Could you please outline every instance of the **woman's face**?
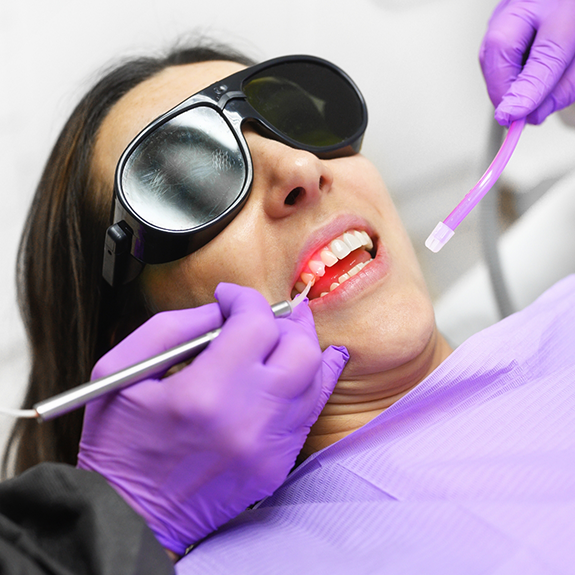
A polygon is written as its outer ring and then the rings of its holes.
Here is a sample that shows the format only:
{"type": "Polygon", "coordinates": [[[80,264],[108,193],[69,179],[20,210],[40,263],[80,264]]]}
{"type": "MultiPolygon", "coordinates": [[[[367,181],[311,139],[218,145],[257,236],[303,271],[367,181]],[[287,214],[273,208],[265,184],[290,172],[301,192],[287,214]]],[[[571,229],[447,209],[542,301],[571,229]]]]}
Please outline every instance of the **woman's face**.
{"type": "MultiPolygon", "coordinates": [[[[362,247],[340,260],[325,271],[312,290],[310,303],[322,347],[332,344],[347,346],[351,359],[345,373],[347,378],[356,379],[407,365],[429,349],[436,338],[434,315],[422,275],[410,242],[383,182],[373,165],[360,154],[326,160],[263,137],[249,126],[244,131],[253,159],[254,178],[250,196],[244,208],[222,233],[201,249],[178,261],[158,266],[147,266],[142,279],[148,298],[157,310],[198,306],[214,300],[214,290],[219,282],[224,281],[254,287],[272,303],[289,298],[302,273],[309,272],[309,260],[322,262],[322,250],[347,232],[366,232],[374,245],[370,254],[362,247]],[[330,291],[329,290],[352,266],[357,273],[330,291]],[[357,262],[369,260],[374,258],[357,272],[357,262]]],[[[111,190],[115,166],[124,148],[145,125],[192,94],[241,68],[240,64],[229,62],[206,62],[169,68],[133,89],[116,104],[102,125],[97,142],[94,171],[111,190]]],[[[324,253],[323,258],[330,264],[334,257],[324,253]]],[[[337,241],[330,253],[337,252],[337,241]]]]}

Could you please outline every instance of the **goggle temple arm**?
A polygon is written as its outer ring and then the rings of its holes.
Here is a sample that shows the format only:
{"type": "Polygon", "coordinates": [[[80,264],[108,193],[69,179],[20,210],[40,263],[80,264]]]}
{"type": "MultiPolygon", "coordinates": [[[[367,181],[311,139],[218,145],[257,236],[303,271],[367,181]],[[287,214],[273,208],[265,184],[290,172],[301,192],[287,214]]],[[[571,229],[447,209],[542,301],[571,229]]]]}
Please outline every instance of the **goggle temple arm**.
{"type": "Polygon", "coordinates": [[[131,281],[137,277],[143,268],[144,264],[131,255],[131,247],[133,234],[128,225],[123,220],[110,226],[107,230],[106,234],[102,274],[105,280],[110,286],[115,287],[122,285],[131,281]]]}

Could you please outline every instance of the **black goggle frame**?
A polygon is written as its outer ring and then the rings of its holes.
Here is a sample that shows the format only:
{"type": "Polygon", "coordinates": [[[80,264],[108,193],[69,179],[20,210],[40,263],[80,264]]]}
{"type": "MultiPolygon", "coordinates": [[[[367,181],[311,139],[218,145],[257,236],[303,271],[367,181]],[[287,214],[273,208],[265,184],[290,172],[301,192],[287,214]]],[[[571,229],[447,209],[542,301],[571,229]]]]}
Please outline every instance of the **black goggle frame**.
{"type": "Polygon", "coordinates": [[[242,124],[246,121],[254,122],[257,129],[265,135],[292,147],[310,152],[321,158],[339,157],[359,152],[367,123],[367,109],[362,94],[346,73],[330,62],[313,56],[301,55],[275,58],[237,72],[213,84],[188,98],[175,107],[152,122],[134,138],[123,153],[115,170],[113,223],[107,230],[104,250],[103,277],[112,286],[121,285],[135,279],[145,264],[156,264],[174,261],[192,253],[208,243],[230,223],[247,201],[253,179],[253,167],[249,148],[241,130],[242,124]],[[125,196],[122,183],[122,177],[127,162],[136,149],[159,127],[184,112],[200,106],[207,106],[217,111],[235,136],[244,158],[245,176],[242,192],[219,216],[208,222],[189,230],[169,230],[158,227],[143,219],[130,205],[125,196]],[[354,133],[343,141],[328,146],[315,146],[303,144],[289,137],[264,118],[247,100],[242,88],[246,81],[260,72],[280,64],[297,62],[325,67],[346,81],[354,92],[362,110],[362,119],[354,133]]]}

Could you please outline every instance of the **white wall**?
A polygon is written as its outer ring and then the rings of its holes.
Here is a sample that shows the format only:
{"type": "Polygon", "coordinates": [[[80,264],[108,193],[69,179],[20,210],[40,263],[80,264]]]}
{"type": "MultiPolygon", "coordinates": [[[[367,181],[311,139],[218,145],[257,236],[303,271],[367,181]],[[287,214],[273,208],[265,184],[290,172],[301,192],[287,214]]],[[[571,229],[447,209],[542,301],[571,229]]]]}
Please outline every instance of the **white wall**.
{"type": "MultiPolygon", "coordinates": [[[[27,207],[50,147],[71,108],[90,83],[96,70],[119,55],[137,53],[171,43],[176,37],[194,30],[228,41],[258,59],[289,53],[312,53],[332,60],[348,71],[364,91],[370,110],[370,123],[363,152],[381,169],[412,235],[419,246],[438,220],[444,218],[479,176],[491,109],[476,60],[480,42],[495,0],[292,0],[285,2],[258,0],[203,2],[188,0],[101,0],[89,3],[78,0],[22,0],[0,4],[0,78],[0,161],[2,209],[0,231],[3,278],[0,305],[0,384],[2,403],[15,403],[25,377],[25,345],[15,302],[13,270],[17,245],[27,207]]],[[[423,263],[435,293],[441,290],[441,278],[459,276],[476,250],[473,221],[470,217],[469,237],[433,259],[422,252],[423,263]]]]}

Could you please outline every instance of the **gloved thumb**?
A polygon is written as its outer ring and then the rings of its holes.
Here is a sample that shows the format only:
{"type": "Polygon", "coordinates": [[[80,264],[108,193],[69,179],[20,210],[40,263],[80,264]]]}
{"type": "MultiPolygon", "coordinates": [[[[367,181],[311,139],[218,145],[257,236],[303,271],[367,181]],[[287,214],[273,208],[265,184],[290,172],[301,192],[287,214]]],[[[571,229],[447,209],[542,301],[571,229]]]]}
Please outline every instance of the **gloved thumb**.
{"type": "Polygon", "coordinates": [[[321,369],[322,375],[322,388],[320,396],[312,415],[313,421],[317,419],[332,393],[345,366],[349,359],[349,354],[347,348],[343,346],[329,346],[322,354],[322,365],[321,369]]]}

